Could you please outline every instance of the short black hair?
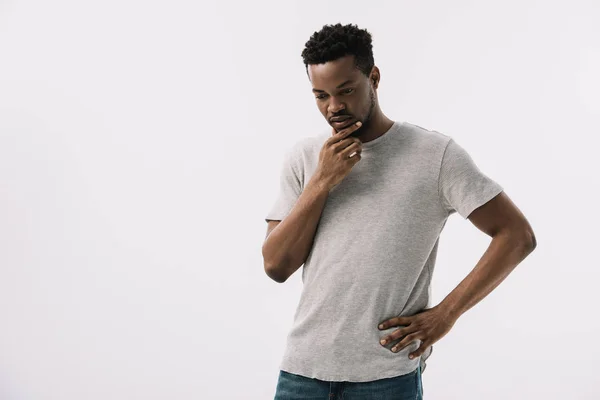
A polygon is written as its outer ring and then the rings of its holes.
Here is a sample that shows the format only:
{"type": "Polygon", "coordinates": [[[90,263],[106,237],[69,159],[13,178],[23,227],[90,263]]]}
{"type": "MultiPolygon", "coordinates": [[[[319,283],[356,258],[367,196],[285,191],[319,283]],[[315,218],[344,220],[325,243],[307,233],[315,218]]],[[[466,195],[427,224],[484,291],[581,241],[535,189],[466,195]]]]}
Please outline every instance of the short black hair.
{"type": "Polygon", "coordinates": [[[365,29],[360,29],[355,25],[351,24],[343,25],[339,23],[333,25],[326,25],[319,31],[315,32],[306,43],[301,55],[308,73],[308,64],[319,64],[338,59],[347,55],[355,55],[355,66],[364,74],[368,77],[374,65],[374,58],[372,48],[372,38],[370,33],[365,29]]]}

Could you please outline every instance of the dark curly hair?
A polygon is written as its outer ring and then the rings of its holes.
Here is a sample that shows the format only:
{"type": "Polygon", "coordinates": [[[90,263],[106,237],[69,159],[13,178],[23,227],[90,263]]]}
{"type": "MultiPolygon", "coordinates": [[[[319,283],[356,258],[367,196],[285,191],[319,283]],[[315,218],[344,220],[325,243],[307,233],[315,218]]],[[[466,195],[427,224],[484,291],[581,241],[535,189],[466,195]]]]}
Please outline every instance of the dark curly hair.
{"type": "Polygon", "coordinates": [[[319,31],[315,32],[306,43],[301,55],[308,73],[308,64],[320,64],[340,58],[347,55],[355,55],[355,66],[364,74],[368,77],[374,64],[374,58],[372,48],[372,38],[370,33],[365,29],[360,29],[355,25],[351,24],[343,25],[339,23],[334,25],[326,25],[319,31]]]}

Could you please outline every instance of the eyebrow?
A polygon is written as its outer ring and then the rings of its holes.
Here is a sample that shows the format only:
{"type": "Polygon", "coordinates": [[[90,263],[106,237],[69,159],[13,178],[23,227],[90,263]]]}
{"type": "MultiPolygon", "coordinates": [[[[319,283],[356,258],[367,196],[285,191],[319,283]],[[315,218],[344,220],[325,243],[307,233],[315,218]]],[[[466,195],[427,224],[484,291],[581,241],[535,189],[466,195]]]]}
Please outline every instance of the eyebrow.
{"type": "MultiPolygon", "coordinates": [[[[353,80],[350,79],[337,86],[336,89],[338,89],[350,83],[353,83],[353,80]]],[[[313,87],[312,91],[315,92],[323,92],[325,91],[318,89],[314,89],[313,87]]]]}

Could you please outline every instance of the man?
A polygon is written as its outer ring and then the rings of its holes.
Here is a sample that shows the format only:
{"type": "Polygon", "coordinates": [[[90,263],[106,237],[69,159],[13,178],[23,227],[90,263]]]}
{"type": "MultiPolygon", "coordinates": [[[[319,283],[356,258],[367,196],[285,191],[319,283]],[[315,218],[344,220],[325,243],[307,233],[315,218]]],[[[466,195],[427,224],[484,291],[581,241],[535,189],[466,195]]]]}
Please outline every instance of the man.
{"type": "Polygon", "coordinates": [[[265,273],[276,282],[283,283],[302,265],[303,289],[280,368],[275,399],[325,399],[344,394],[345,398],[409,399],[422,398],[421,376],[434,343],[446,335],[460,316],[492,291],[536,246],[535,236],[527,220],[496,182],[480,171],[468,153],[452,137],[408,123],[391,120],[381,112],[377,94],[381,73],[374,63],[370,33],[353,25],[325,25],[309,39],[302,55],[318,108],[333,129],[329,132],[301,139],[287,151],[281,175],[280,194],[267,216],[268,230],[262,249],[265,273]],[[471,273],[439,304],[430,307],[430,284],[436,258],[440,234],[449,216],[456,212],[492,238],[491,244],[471,273]]]}

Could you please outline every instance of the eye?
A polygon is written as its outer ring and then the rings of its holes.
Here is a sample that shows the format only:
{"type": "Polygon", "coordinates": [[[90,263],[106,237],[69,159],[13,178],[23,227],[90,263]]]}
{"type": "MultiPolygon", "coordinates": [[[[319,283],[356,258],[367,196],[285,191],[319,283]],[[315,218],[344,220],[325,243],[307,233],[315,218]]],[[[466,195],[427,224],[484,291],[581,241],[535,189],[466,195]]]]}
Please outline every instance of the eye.
{"type": "Polygon", "coordinates": [[[353,92],[355,90],[352,88],[348,88],[350,89],[346,89],[342,91],[342,93],[347,94],[349,94],[353,92]]]}
{"type": "Polygon", "coordinates": [[[316,96],[315,95],[316,99],[323,99],[327,96],[324,94],[320,94],[316,96]]]}

